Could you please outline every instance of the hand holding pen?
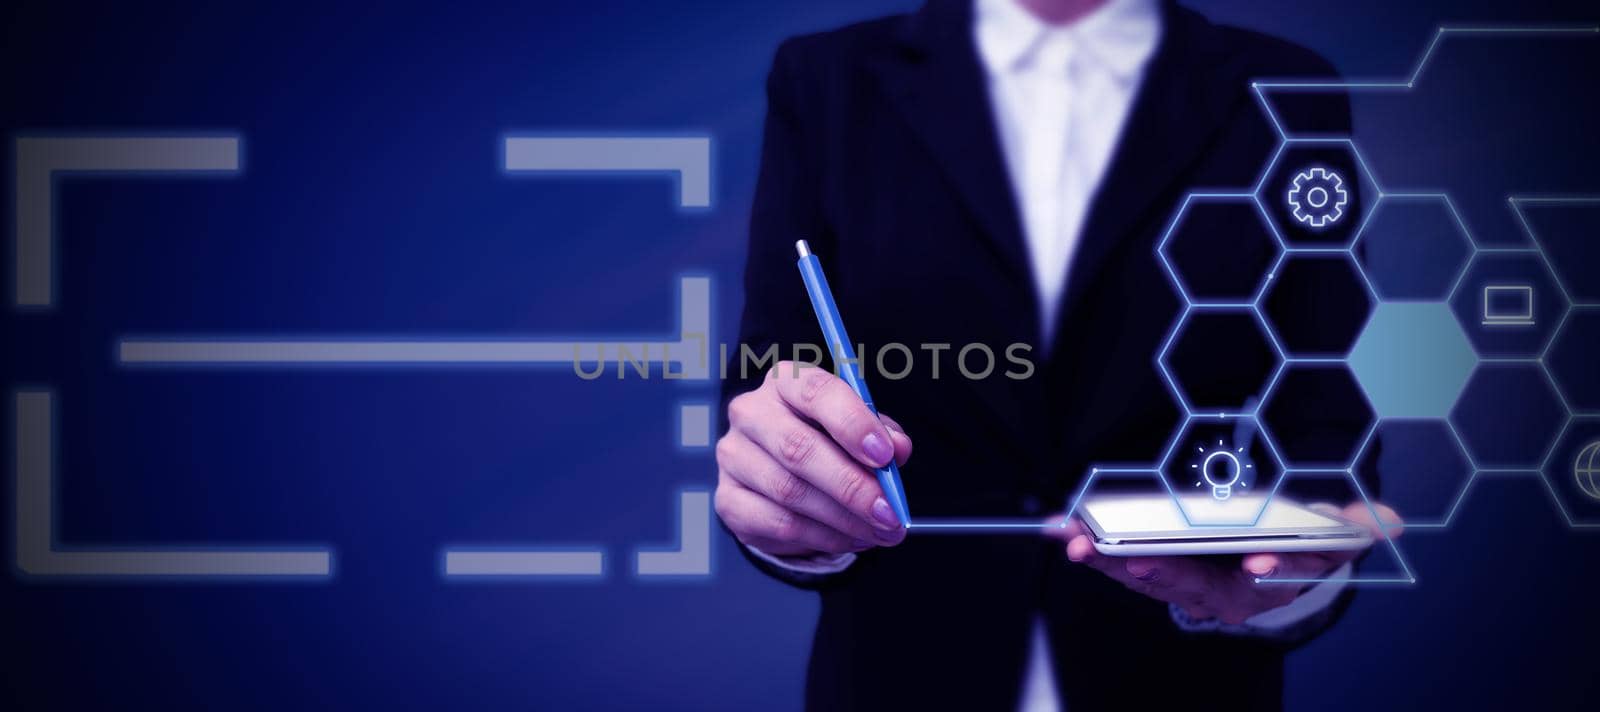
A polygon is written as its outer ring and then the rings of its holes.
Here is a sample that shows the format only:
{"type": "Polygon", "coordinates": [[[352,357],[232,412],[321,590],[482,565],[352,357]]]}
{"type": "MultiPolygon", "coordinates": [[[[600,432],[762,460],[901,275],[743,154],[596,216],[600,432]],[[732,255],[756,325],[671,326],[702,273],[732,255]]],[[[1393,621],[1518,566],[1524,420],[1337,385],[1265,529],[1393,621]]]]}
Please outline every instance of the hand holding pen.
{"type": "Polygon", "coordinates": [[[732,399],[728,407],[730,430],[717,442],[718,482],[714,504],[719,515],[741,542],[773,556],[800,557],[860,551],[875,546],[893,546],[904,539],[909,518],[896,467],[905,463],[912,451],[912,441],[892,418],[877,413],[854,362],[855,358],[819,266],[802,241],[799,245],[799,265],[831,353],[840,365],[842,377],[809,364],[785,360],[771,369],[761,387],[732,399]]]}

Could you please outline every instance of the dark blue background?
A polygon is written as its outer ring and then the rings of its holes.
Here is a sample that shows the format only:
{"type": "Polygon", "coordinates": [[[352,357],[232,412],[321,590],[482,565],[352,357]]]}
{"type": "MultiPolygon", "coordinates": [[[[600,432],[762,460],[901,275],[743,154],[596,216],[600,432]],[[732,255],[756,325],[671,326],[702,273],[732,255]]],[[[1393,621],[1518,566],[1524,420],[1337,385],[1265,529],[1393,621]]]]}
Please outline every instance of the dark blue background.
{"type": "MultiPolygon", "coordinates": [[[[702,270],[715,276],[717,340],[732,340],[746,212],[755,169],[766,67],[780,38],[915,5],[854,1],[685,3],[597,0],[582,3],[436,6],[20,3],[7,8],[0,71],[4,133],[234,131],[245,137],[243,176],[226,179],[151,179],[67,182],[61,193],[59,300],[53,312],[4,317],[8,384],[54,386],[60,422],[60,539],[68,543],[328,543],[338,550],[334,580],[303,584],[2,581],[6,697],[22,706],[177,706],[247,708],[367,705],[453,707],[797,709],[815,599],[758,576],[719,537],[714,578],[702,582],[644,583],[626,574],[631,547],[671,540],[675,491],[715,481],[710,454],[683,454],[673,443],[676,402],[712,396],[707,383],[580,381],[562,368],[210,371],[118,369],[110,355],[123,334],[523,335],[670,332],[677,273],[702,270]],[[500,137],[515,131],[707,133],[715,138],[715,210],[680,214],[665,179],[509,179],[498,169],[500,137]],[[439,576],[439,547],[456,542],[600,542],[610,550],[612,575],[599,584],[448,583],[439,576]]],[[[1403,543],[1421,583],[1364,591],[1344,622],[1289,659],[1288,700],[1294,708],[1565,707],[1592,695],[1600,534],[1570,531],[1533,478],[1482,481],[1448,530],[1410,534],[1403,543]]],[[[1504,199],[1509,192],[1600,193],[1595,82],[1600,39],[1449,40],[1415,92],[1357,96],[1357,139],[1385,188],[1448,189],[1481,240],[1520,240],[1504,199]]],[[[1316,48],[1352,77],[1404,76],[1438,23],[1597,21],[1595,7],[1497,3],[1263,3],[1201,2],[1211,17],[1269,31],[1316,48]]],[[[1552,221],[1568,265],[1596,266],[1596,224],[1552,221]]],[[[1516,418],[1514,400],[1468,417],[1516,418]]]]}

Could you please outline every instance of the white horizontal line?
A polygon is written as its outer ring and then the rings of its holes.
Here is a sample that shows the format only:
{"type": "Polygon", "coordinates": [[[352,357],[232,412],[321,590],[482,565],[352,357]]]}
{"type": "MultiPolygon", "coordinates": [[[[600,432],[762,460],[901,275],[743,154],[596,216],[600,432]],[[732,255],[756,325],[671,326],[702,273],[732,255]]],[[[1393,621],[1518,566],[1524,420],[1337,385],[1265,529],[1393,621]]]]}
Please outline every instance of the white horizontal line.
{"type": "Polygon", "coordinates": [[[445,576],[597,576],[603,573],[603,553],[598,551],[447,551],[445,555],[445,576]]]}
{"type": "MultiPolygon", "coordinates": [[[[159,364],[209,363],[224,364],[278,363],[322,364],[335,363],[583,363],[598,361],[618,362],[621,358],[660,360],[680,344],[664,342],[454,341],[343,341],[309,340],[294,341],[262,340],[255,341],[126,340],[119,342],[118,357],[122,363],[159,364]]],[[[683,362],[680,354],[672,354],[674,362],[683,362]]]]}

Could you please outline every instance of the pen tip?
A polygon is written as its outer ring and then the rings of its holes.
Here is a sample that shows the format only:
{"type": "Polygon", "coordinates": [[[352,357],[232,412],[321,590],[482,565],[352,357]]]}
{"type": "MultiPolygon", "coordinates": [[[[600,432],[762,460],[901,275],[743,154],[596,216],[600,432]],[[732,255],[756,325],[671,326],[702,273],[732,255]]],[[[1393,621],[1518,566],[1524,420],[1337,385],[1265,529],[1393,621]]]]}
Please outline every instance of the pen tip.
{"type": "Polygon", "coordinates": [[[808,256],[811,254],[808,243],[804,239],[796,241],[795,245],[798,255],[803,258],[808,256]]]}

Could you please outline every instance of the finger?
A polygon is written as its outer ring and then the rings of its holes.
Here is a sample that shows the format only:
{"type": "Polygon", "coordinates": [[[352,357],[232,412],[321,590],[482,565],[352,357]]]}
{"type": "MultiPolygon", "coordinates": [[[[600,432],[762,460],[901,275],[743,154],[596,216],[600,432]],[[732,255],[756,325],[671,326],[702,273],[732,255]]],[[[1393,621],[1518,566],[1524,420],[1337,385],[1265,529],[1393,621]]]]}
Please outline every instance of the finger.
{"type": "Polygon", "coordinates": [[[1070,560],[1090,566],[1132,590],[1152,598],[1181,606],[1195,618],[1216,618],[1211,599],[1250,595],[1247,591],[1230,591],[1224,571],[1208,562],[1186,557],[1143,557],[1123,558],[1104,556],[1095,551],[1088,537],[1084,535],[1072,538],[1066,547],[1070,560]]]}
{"type": "Polygon", "coordinates": [[[1208,599],[1213,616],[1226,623],[1239,624],[1260,613],[1287,605],[1299,597],[1302,587],[1276,580],[1308,580],[1322,577],[1335,565],[1316,554],[1288,553],[1248,555],[1224,588],[1226,592],[1208,599]]]}
{"type": "Polygon", "coordinates": [[[1403,532],[1404,528],[1404,519],[1394,510],[1388,506],[1381,503],[1374,504],[1380,520],[1391,536],[1397,536],[1403,532]]]}
{"type": "Polygon", "coordinates": [[[1358,552],[1292,552],[1288,553],[1262,553],[1245,555],[1241,561],[1240,572],[1252,582],[1258,582],[1276,579],[1319,579],[1326,576],[1339,565],[1353,558],[1358,552]]]}
{"type": "Polygon", "coordinates": [[[827,435],[801,419],[780,403],[754,402],[740,408],[749,411],[733,422],[735,427],[788,471],[802,478],[859,518],[883,532],[895,534],[895,542],[904,537],[904,528],[885,498],[875,476],[849,457],[827,435]]]}
{"type": "Polygon", "coordinates": [[[879,413],[879,418],[888,429],[895,451],[894,459],[897,464],[903,466],[908,460],[912,453],[913,447],[912,441],[898,422],[886,415],[879,413]]]}
{"type": "Polygon", "coordinates": [[[1386,528],[1388,536],[1398,536],[1403,530],[1402,521],[1398,514],[1386,505],[1375,503],[1370,506],[1361,502],[1355,502],[1341,509],[1332,504],[1322,503],[1310,505],[1317,511],[1333,515],[1363,526],[1370,530],[1375,537],[1380,538],[1384,537],[1386,528]],[[1381,520],[1383,527],[1378,526],[1381,520]]]}
{"type": "Polygon", "coordinates": [[[835,554],[856,551],[871,545],[867,542],[858,540],[798,513],[786,509],[756,493],[740,486],[718,487],[716,495],[718,514],[747,546],[752,541],[771,541],[798,547],[806,551],[835,554]]]}
{"type": "Polygon", "coordinates": [[[1069,559],[1074,562],[1088,564],[1097,553],[1088,537],[1084,535],[1079,535],[1069,539],[1066,548],[1066,552],[1069,559]]]}
{"type": "Polygon", "coordinates": [[[1335,504],[1324,502],[1317,502],[1309,505],[1308,508],[1314,511],[1324,514],[1339,517],[1343,516],[1343,510],[1335,504]]]}
{"type": "Polygon", "coordinates": [[[1209,573],[1192,569],[1183,562],[1166,558],[1135,557],[1128,558],[1099,557],[1100,561],[1092,561],[1090,565],[1133,591],[1160,601],[1185,605],[1199,605],[1209,584],[1209,573]]]}
{"type": "Polygon", "coordinates": [[[1124,566],[1127,573],[1157,593],[1159,598],[1174,602],[1185,601],[1216,590],[1220,584],[1220,571],[1215,564],[1190,557],[1168,556],[1164,557],[1136,557],[1128,559],[1124,566]]]}
{"type": "Polygon", "coordinates": [[[1347,518],[1368,528],[1376,538],[1388,537],[1396,538],[1404,532],[1403,520],[1392,508],[1380,503],[1373,503],[1370,507],[1364,504],[1352,504],[1344,510],[1343,515],[1347,518]]]}
{"type": "Polygon", "coordinates": [[[1070,560],[1090,567],[1127,586],[1134,588],[1142,588],[1144,584],[1127,571],[1126,566],[1127,559],[1122,557],[1113,557],[1102,554],[1094,547],[1088,535],[1075,537],[1068,543],[1067,552],[1070,560]]]}
{"type": "Polygon", "coordinates": [[[1047,518],[1042,526],[1041,533],[1047,537],[1057,539],[1065,543],[1069,543],[1075,538],[1081,536],[1086,537],[1089,533],[1086,527],[1077,518],[1069,518],[1062,514],[1056,514],[1047,518]]]}
{"type": "Polygon", "coordinates": [[[1245,555],[1241,561],[1241,570],[1253,578],[1270,578],[1279,574],[1283,561],[1281,555],[1274,553],[1255,553],[1245,555]]]}
{"type": "Polygon", "coordinates": [[[903,538],[873,527],[807,481],[789,471],[741,432],[734,431],[717,442],[717,460],[728,475],[745,487],[782,506],[860,540],[879,540],[887,544],[897,543],[903,538]]]}
{"type": "Polygon", "coordinates": [[[1309,580],[1326,578],[1342,564],[1355,558],[1361,552],[1355,551],[1337,551],[1333,552],[1302,552],[1277,554],[1278,562],[1274,572],[1257,577],[1266,580],[1275,578],[1282,579],[1296,579],[1309,580]]]}
{"type": "Polygon", "coordinates": [[[895,446],[887,428],[856,392],[830,371],[813,367],[795,367],[792,362],[782,362],[773,370],[778,376],[769,378],[783,402],[796,413],[821,425],[837,444],[858,461],[871,467],[880,467],[889,463],[896,455],[895,446]]]}

